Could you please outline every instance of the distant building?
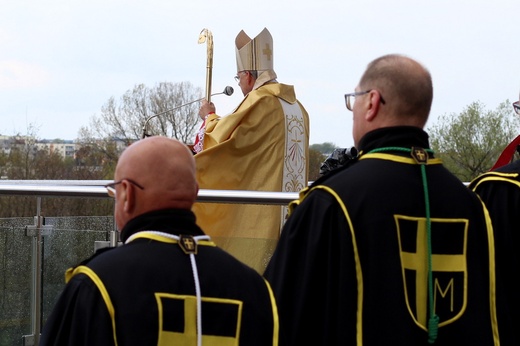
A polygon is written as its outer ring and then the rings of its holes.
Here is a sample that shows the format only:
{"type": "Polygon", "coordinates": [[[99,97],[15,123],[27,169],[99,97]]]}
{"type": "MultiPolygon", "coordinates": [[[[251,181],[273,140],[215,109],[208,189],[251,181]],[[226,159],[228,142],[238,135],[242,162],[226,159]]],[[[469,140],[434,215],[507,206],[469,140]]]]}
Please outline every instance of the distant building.
{"type": "Polygon", "coordinates": [[[24,150],[24,151],[29,150],[34,153],[38,150],[34,144],[35,142],[35,138],[30,136],[0,136],[0,142],[2,153],[9,155],[13,149],[24,150]]]}
{"type": "Polygon", "coordinates": [[[33,154],[43,149],[49,153],[58,153],[63,158],[75,158],[75,154],[79,146],[72,140],[63,140],[59,139],[51,140],[46,139],[38,140],[31,136],[10,136],[0,135],[0,153],[9,155],[13,149],[23,150],[25,151],[30,150],[33,154]]]}
{"type": "Polygon", "coordinates": [[[63,158],[68,158],[75,159],[75,154],[79,146],[79,145],[75,144],[73,140],[59,140],[55,141],[47,140],[38,140],[35,144],[38,150],[46,150],[49,154],[55,153],[59,154],[63,158]]]}
{"type": "MultiPolygon", "coordinates": [[[[13,149],[23,150],[25,153],[29,150],[32,154],[36,154],[39,151],[45,151],[50,154],[55,153],[59,154],[63,159],[67,158],[76,159],[76,155],[83,145],[72,140],[54,139],[55,140],[43,139],[38,140],[34,137],[30,136],[10,136],[0,135],[0,154],[4,154],[9,155],[13,149]]],[[[110,139],[110,142],[114,143],[117,151],[122,152],[127,147],[128,142],[122,139],[114,137],[110,139]]],[[[95,143],[95,145],[105,146],[106,140],[99,139],[95,143]]]]}

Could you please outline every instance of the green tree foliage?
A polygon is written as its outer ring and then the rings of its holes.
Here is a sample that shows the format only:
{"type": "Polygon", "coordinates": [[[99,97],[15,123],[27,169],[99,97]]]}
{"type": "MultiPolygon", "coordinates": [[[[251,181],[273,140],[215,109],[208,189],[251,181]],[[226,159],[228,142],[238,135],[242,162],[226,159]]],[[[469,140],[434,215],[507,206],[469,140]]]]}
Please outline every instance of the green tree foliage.
{"type": "Polygon", "coordinates": [[[332,153],[334,149],[338,148],[334,143],[330,142],[323,142],[325,143],[318,144],[314,144],[310,145],[310,148],[319,152],[320,152],[325,155],[328,155],[332,153]]]}
{"type": "Polygon", "coordinates": [[[454,113],[442,115],[436,123],[427,130],[430,135],[430,143],[437,156],[441,158],[448,169],[463,181],[468,182],[480,174],[489,170],[497,160],[502,151],[507,145],[520,132],[520,118],[515,115],[510,102],[506,100],[498,106],[496,110],[486,110],[482,102],[473,102],[459,114],[454,113]]]}
{"type": "Polygon", "coordinates": [[[314,144],[313,146],[312,144],[309,149],[309,181],[313,181],[319,178],[320,177],[319,170],[321,165],[326,158],[326,155],[319,151],[320,150],[313,149],[314,144]]]}
{"type": "Polygon", "coordinates": [[[320,144],[313,144],[309,146],[309,181],[314,181],[320,177],[319,171],[322,164],[333,151],[338,148],[334,143],[329,142],[325,142],[320,144]]]}

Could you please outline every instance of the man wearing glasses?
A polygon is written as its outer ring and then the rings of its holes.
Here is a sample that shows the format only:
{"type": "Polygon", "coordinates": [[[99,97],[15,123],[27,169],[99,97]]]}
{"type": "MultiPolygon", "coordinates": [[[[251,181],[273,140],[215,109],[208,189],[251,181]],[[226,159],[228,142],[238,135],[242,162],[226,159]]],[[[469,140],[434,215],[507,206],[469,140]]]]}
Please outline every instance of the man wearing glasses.
{"type": "MultiPolygon", "coordinates": [[[[236,79],[245,97],[231,114],[221,117],[217,115],[214,104],[203,101],[199,114],[205,121],[202,133],[198,135],[199,141],[194,147],[197,166],[197,180],[202,189],[296,192],[307,186],[308,178],[308,157],[309,121],[307,112],[297,99],[293,86],[279,83],[273,67],[273,40],[266,28],[252,40],[243,30],[235,38],[237,70],[236,79]]],[[[278,206],[235,204],[197,203],[194,208],[198,224],[220,245],[235,256],[262,273],[277,242],[281,228],[286,216],[286,208],[278,206]]]]}
{"type": "MultiPolygon", "coordinates": [[[[520,316],[518,312],[520,308],[520,297],[518,293],[516,273],[520,267],[520,255],[518,251],[518,245],[520,241],[520,159],[514,160],[515,155],[519,154],[520,136],[517,136],[506,148],[492,170],[481,175],[472,181],[469,187],[478,194],[487,206],[492,220],[495,237],[497,277],[497,282],[504,283],[498,286],[502,290],[497,292],[497,307],[499,315],[499,330],[501,339],[508,342],[500,344],[515,345],[520,345],[520,337],[516,330],[520,324],[520,316]]],[[[520,101],[516,101],[512,105],[516,114],[520,116],[520,101]]]]}
{"type": "Polygon", "coordinates": [[[176,140],[158,136],[146,138],[131,145],[122,154],[116,167],[114,183],[106,186],[109,195],[115,199],[115,221],[121,233],[122,246],[103,250],[66,273],[67,284],[44,328],[40,345],[140,345],[277,345],[278,327],[276,307],[269,285],[259,274],[216,246],[195,223],[195,217],[191,210],[198,193],[193,155],[187,147],[176,140]]]}
{"type": "Polygon", "coordinates": [[[278,244],[264,275],[271,284],[277,300],[280,322],[280,345],[389,345],[412,346],[433,344],[438,345],[499,345],[495,311],[493,235],[484,205],[473,192],[445,168],[429,147],[428,134],[423,130],[428,118],[433,96],[431,74],[418,62],[405,56],[392,54],[381,57],[370,63],[353,92],[345,95],[346,108],[353,113],[353,140],[359,152],[357,160],[318,179],[290,206],[291,213],[284,227],[278,244]]]}

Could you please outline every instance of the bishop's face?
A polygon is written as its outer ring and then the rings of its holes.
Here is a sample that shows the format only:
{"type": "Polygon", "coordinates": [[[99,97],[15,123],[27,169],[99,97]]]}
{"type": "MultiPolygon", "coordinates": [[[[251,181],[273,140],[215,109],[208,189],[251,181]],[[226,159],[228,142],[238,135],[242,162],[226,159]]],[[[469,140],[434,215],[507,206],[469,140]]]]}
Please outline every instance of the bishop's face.
{"type": "Polygon", "coordinates": [[[239,71],[236,76],[235,79],[237,80],[238,84],[240,87],[244,96],[251,92],[253,88],[255,82],[255,78],[253,77],[249,71],[239,71]]]}

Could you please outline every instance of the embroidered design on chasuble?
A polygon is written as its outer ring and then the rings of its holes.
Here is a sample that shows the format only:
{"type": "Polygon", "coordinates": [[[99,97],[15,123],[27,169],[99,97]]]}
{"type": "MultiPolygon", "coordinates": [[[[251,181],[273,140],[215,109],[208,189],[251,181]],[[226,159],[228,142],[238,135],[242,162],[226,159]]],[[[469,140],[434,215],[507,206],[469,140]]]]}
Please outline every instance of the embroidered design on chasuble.
{"type": "MultiPolygon", "coordinates": [[[[439,326],[441,327],[453,322],[464,313],[467,303],[467,260],[466,256],[468,227],[468,219],[445,219],[431,218],[432,269],[433,293],[435,314],[439,316],[439,326]],[[450,242],[445,242],[449,235],[450,242]]],[[[401,268],[407,307],[416,324],[426,331],[430,313],[428,309],[428,274],[427,227],[425,218],[410,217],[401,215],[395,215],[400,254],[401,268]]]]}
{"type": "MultiPolygon", "coordinates": [[[[281,104],[284,112],[285,120],[285,145],[284,162],[282,176],[282,192],[299,192],[308,185],[305,176],[307,160],[305,153],[307,144],[305,135],[304,116],[298,102],[291,104],[279,98],[281,104]]],[[[288,217],[288,206],[281,206],[281,221],[280,230],[288,217]]]]}

